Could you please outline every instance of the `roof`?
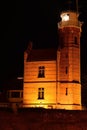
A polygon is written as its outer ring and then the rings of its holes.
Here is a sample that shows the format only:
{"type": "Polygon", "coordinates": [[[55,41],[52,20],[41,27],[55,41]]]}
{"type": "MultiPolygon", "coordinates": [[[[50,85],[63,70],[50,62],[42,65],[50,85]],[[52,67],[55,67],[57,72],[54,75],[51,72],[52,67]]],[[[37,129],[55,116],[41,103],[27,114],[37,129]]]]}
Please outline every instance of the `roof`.
{"type": "Polygon", "coordinates": [[[23,79],[19,79],[13,78],[15,79],[11,79],[4,81],[4,82],[2,86],[2,90],[7,90],[5,91],[10,90],[22,90],[23,88],[23,79]]]}
{"type": "Polygon", "coordinates": [[[55,49],[35,49],[37,50],[32,50],[29,52],[28,53],[27,61],[47,61],[56,60],[57,52],[57,50],[55,49]]]}

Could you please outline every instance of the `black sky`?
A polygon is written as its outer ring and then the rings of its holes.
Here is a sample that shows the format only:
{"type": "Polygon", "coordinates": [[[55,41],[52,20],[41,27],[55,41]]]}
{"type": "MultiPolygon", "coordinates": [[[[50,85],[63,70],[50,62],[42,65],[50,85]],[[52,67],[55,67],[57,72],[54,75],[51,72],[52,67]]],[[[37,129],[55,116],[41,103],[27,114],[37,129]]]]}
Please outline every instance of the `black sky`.
{"type": "MultiPolygon", "coordinates": [[[[1,6],[1,13],[0,22],[1,20],[0,29],[1,35],[0,41],[1,45],[0,49],[1,55],[1,71],[0,73],[1,77],[1,81],[3,81],[3,79],[8,79],[13,78],[18,76],[22,76],[23,72],[23,53],[26,48],[29,41],[30,40],[34,41],[33,42],[33,48],[53,47],[56,47],[58,43],[57,27],[57,23],[59,19],[59,12],[65,8],[67,4],[64,4],[69,0],[63,1],[65,0],[58,1],[60,0],[36,0],[27,0],[19,1],[21,0],[16,0],[13,4],[13,1],[4,1],[0,4],[1,6]]],[[[86,64],[82,66],[86,66],[87,60],[87,56],[86,58],[87,52],[86,53],[87,47],[87,0],[78,0],[79,2],[80,19],[85,22],[84,23],[82,28],[83,30],[81,40],[82,47],[81,45],[83,55],[84,57],[82,61],[83,62],[86,64]]],[[[74,0],[71,1],[75,2],[74,0]]]]}

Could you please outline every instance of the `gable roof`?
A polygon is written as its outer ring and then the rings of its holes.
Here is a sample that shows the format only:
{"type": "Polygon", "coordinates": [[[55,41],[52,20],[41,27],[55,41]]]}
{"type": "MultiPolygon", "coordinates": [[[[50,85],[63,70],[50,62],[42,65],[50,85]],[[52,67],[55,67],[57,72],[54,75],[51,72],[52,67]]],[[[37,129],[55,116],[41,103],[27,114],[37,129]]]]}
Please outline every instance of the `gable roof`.
{"type": "Polygon", "coordinates": [[[27,61],[47,61],[56,60],[57,52],[57,50],[55,49],[35,49],[37,50],[32,50],[29,52],[28,53],[27,61]]]}

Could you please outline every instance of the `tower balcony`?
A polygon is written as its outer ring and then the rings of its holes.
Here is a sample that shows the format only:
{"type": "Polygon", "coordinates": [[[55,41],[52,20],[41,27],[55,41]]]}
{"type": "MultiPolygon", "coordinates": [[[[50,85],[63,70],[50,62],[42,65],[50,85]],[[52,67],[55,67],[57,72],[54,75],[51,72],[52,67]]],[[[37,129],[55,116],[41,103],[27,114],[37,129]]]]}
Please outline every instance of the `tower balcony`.
{"type": "Polygon", "coordinates": [[[82,23],[79,21],[68,21],[62,22],[62,21],[58,23],[58,28],[67,27],[75,26],[76,27],[81,27],[82,23]]]}

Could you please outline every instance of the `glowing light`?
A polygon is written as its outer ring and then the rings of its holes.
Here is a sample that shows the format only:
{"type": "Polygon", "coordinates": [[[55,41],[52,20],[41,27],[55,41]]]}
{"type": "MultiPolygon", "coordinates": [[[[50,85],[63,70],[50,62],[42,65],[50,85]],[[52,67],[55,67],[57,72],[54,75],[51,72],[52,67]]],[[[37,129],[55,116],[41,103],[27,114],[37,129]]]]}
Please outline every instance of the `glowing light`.
{"type": "Polygon", "coordinates": [[[19,80],[24,78],[22,77],[17,77],[18,80],[19,78],[19,80]]]}
{"type": "Polygon", "coordinates": [[[62,14],[62,21],[68,21],[69,19],[69,15],[68,14],[64,14],[63,16],[62,14]]]}

